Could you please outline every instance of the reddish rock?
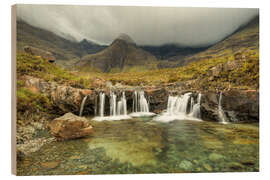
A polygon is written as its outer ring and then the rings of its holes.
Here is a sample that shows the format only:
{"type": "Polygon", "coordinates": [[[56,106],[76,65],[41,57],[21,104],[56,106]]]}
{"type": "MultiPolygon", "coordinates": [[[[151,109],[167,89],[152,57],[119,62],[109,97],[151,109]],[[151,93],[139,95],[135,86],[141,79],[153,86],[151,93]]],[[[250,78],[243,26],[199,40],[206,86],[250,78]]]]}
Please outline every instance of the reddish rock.
{"type": "Polygon", "coordinates": [[[51,133],[54,136],[59,140],[75,139],[76,138],[84,137],[92,133],[92,126],[88,123],[86,118],[77,116],[71,113],[66,113],[65,115],[55,119],[54,120],[50,122],[48,126],[50,127],[51,133]]]}

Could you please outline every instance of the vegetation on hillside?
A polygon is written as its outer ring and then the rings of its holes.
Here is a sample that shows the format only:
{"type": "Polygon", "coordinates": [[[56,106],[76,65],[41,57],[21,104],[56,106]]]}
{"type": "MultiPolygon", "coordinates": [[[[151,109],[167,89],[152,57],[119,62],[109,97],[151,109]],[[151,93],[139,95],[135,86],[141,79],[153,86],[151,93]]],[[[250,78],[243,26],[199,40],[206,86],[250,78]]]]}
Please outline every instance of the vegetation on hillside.
{"type": "MultiPolygon", "coordinates": [[[[107,73],[90,73],[89,75],[93,76],[94,75],[112,82],[113,84],[118,83],[135,86],[142,85],[165,85],[169,83],[186,82],[184,81],[198,80],[191,84],[191,88],[202,89],[224,89],[229,87],[232,88],[244,88],[257,89],[259,82],[259,54],[258,50],[250,50],[252,51],[247,51],[242,54],[246,58],[236,62],[239,65],[233,70],[229,70],[220,72],[218,76],[214,77],[209,72],[213,68],[217,66],[226,64],[230,61],[235,61],[235,53],[226,58],[205,59],[197,62],[193,62],[185,66],[177,68],[172,68],[155,70],[138,72],[107,73]]],[[[88,74],[83,74],[86,76],[88,74]]]]}
{"type": "Polygon", "coordinates": [[[60,67],[54,64],[52,64],[38,56],[33,56],[29,54],[25,53],[18,53],[17,56],[16,66],[17,80],[17,89],[16,93],[17,101],[17,124],[23,124],[27,123],[31,121],[38,121],[41,117],[48,116],[54,116],[55,109],[53,108],[52,103],[48,97],[41,93],[33,91],[25,86],[23,77],[26,75],[35,77],[40,78],[49,82],[56,82],[60,84],[67,85],[79,88],[90,88],[91,84],[91,80],[84,77],[81,77],[71,72],[66,71],[60,67]]]}

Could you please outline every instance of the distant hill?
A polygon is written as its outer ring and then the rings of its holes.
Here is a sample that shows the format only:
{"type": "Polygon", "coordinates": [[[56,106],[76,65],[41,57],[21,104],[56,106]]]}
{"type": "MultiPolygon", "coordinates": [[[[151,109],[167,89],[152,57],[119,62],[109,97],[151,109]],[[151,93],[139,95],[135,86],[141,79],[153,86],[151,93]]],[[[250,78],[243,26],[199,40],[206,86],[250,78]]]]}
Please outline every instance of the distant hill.
{"type": "Polygon", "coordinates": [[[161,68],[167,68],[183,66],[188,64],[191,62],[198,61],[206,59],[227,58],[231,56],[232,54],[241,53],[245,53],[245,52],[250,50],[254,51],[259,49],[259,18],[258,16],[254,18],[249,22],[249,23],[241,27],[235,32],[223,40],[212,46],[206,50],[187,57],[177,56],[169,58],[165,61],[159,63],[158,67],[161,68]]]}
{"type": "Polygon", "coordinates": [[[126,34],[122,34],[113,41],[111,45],[102,51],[95,54],[87,55],[82,58],[76,65],[76,68],[82,71],[94,71],[109,72],[132,71],[138,71],[147,69],[151,69],[155,68],[156,62],[157,62],[155,56],[137,46],[135,42],[126,34]]]}
{"type": "Polygon", "coordinates": [[[180,45],[174,44],[163,44],[165,45],[157,46],[149,46],[151,45],[143,46],[139,46],[143,49],[149,52],[154,55],[157,59],[161,60],[165,60],[167,59],[173,61],[174,61],[174,59],[170,57],[176,57],[174,56],[183,57],[181,58],[185,57],[201,52],[207,49],[208,47],[209,46],[203,47],[184,47],[180,45]]]}
{"type": "Polygon", "coordinates": [[[73,59],[78,60],[87,54],[91,53],[95,53],[102,50],[107,46],[101,46],[85,39],[79,42],[68,40],[59,36],[52,32],[32,26],[21,20],[17,20],[17,47],[18,51],[23,51],[23,46],[31,46],[35,47],[51,52],[55,56],[57,61],[69,61],[73,59]]]}

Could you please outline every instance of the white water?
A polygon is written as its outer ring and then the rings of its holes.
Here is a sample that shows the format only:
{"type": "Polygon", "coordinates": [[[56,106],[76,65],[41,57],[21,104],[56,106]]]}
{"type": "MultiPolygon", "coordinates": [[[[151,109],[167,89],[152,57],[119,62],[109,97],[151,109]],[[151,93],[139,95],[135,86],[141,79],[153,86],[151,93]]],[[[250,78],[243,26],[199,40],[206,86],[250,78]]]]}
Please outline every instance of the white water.
{"type": "Polygon", "coordinates": [[[116,101],[117,96],[113,93],[115,92],[111,92],[110,95],[110,116],[115,116],[116,114],[116,110],[117,106],[116,101]]]}
{"type": "Polygon", "coordinates": [[[154,116],[155,114],[156,113],[149,112],[149,105],[145,97],[144,92],[145,91],[134,91],[133,102],[133,113],[129,114],[129,115],[133,117],[150,116],[154,116]]]}
{"type": "Polygon", "coordinates": [[[226,116],[222,108],[222,92],[221,92],[219,97],[218,110],[218,116],[221,123],[226,124],[227,124],[228,121],[226,116]]]}
{"type": "Polygon", "coordinates": [[[193,105],[191,113],[192,117],[199,118],[200,120],[201,116],[200,106],[201,102],[201,95],[199,92],[197,99],[197,103],[194,105],[193,105]]]}
{"type": "Polygon", "coordinates": [[[117,106],[117,115],[127,115],[127,105],[126,101],[125,92],[122,92],[122,96],[120,100],[118,101],[117,106]]]}
{"type": "Polygon", "coordinates": [[[79,116],[82,116],[83,111],[86,100],[88,96],[85,96],[82,101],[80,108],[79,116]]]}
{"type": "Polygon", "coordinates": [[[198,95],[197,102],[194,106],[194,100],[191,96],[192,93],[186,93],[186,94],[179,96],[169,96],[168,99],[167,110],[163,113],[160,115],[154,118],[155,121],[168,122],[175,120],[200,120],[200,108],[201,94],[198,95]]]}
{"type": "MultiPolygon", "coordinates": [[[[110,116],[104,116],[104,109],[105,99],[100,100],[100,107],[104,107],[103,108],[103,109],[101,108],[103,113],[100,113],[100,116],[93,118],[93,120],[98,121],[102,121],[106,120],[111,121],[116,120],[131,119],[131,117],[127,115],[127,105],[126,101],[125,92],[122,92],[122,95],[119,101],[117,103],[117,95],[113,92],[111,92],[110,95],[110,116]]],[[[104,96],[105,98],[105,93],[104,96]]]]}
{"type": "Polygon", "coordinates": [[[100,109],[100,115],[99,113],[100,117],[103,117],[104,115],[105,99],[105,93],[101,92],[99,95],[100,100],[99,104],[100,102],[100,107],[99,111],[100,109]]]}

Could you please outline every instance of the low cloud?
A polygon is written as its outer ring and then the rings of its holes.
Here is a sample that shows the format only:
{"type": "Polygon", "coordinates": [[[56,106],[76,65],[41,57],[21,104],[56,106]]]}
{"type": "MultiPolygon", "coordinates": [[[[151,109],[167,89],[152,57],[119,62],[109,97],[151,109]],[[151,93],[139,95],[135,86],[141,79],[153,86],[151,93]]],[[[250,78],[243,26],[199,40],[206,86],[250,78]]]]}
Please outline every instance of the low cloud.
{"type": "Polygon", "coordinates": [[[190,8],[168,7],[141,7],[101,6],[75,6],[53,5],[17,5],[17,16],[31,25],[52,31],[60,36],[68,38],[72,37],[78,41],[84,38],[103,44],[110,44],[119,34],[124,33],[128,34],[137,44],[144,45],[159,45],[169,43],[176,43],[185,46],[200,46],[214,43],[222,39],[233,32],[242,25],[246,23],[259,13],[259,9],[224,8],[190,8]]]}

